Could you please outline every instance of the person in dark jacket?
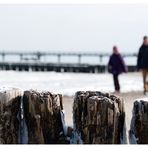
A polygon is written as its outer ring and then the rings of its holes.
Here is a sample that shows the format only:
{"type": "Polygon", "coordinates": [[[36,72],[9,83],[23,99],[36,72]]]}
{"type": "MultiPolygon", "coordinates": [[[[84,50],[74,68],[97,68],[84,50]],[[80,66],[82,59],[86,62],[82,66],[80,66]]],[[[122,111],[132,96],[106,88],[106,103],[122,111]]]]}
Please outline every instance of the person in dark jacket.
{"type": "Polygon", "coordinates": [[[115,45],[113,48],[113,53],[110,57],[108,65],[108,72],[113,74],[113,78],[114,82],[115,92],[120,92],[120,87],[119,80],[118,78],[121,73],[126,72],[127,72],[127,67],[126,67],[123,59],[119,52],[117,47],[115,45]]]}
{"type": "Polygon", "coordinates": [[[143,77],[143,81],[144,91],[144,95],[146,93],[146,89],[147,85],[146,84],[146,80],[148,73],[148,37],[146,36],[144,36],[143,41],[143,43],[139,50],[137,62],[137,67],[139,71],[142,71],[143,77]]]}

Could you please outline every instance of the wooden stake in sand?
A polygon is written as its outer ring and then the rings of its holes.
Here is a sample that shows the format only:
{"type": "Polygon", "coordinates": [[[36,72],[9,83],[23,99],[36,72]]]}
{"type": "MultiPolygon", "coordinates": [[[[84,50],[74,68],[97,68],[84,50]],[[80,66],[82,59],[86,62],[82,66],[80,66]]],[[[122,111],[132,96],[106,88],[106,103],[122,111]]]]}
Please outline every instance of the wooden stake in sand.
{"type": "Polygon", "coordinates": [[[83,143],[88,144],[115,144],[126,143],[126,136],[123,134],[125,133],[124,124],[125,116],[123,100],[115,96],[99,92],[95,92],[89,91],[83,92],[81,91],[76,93],[74,101],[73,110],[74,128],[81,136],[83,143]]]}
{"type": "Polygon", "coordinates": [[[137,99],[134,103],[133,110],[133,114],[131,122],[131,128],[129,133],[130,137],[130,143],[133,144],[148,144],[148,99],[137,99]]]}
{"type": "Polygon", "coordinates": [[[66,138],[64,134],[64,125],[63,120],[61,114],[62,108],[63,110],[62,100],[62,96],[58,94],[53,94],[49,92],[39,92],[32,90],[28,91],[25,91],[24,94],[23,98],[24,104],[24,110],[25,118],[28,129],[28,143],[33,144],[44,144],[54,143],[52,144],[61,143],[66,143],[66,138]]]}
{"type": "Polygon", "coordinates": [[[21,95],[21,90],[14,88],[1,88],[0,91],[0,144],[16,144],[18,143],[19,133],[19,122],[17,118],[18,111],[19,111],[21,95]]]}

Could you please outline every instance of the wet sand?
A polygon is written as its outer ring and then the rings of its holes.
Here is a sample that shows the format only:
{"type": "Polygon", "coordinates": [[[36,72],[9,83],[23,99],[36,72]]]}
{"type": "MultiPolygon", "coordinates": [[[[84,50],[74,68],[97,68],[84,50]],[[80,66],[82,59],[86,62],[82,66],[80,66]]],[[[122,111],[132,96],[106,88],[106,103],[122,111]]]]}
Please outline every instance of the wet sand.
{"type": "MultiPolygon", "coordinates": [[[[134,91],[130,92],[117,94],[116,95],[123,98],[125,106],[126,118],[126,122],[127,130],[129,130],[130,126],[131,119],[132,115],[133,103],[136,99],[141,98],[148,98],[148,95],[143,95],[143,92],[141,91],[134,91]]],[[[73,126],[72,114],[73,100],[74,97],[72,96],[64,96],[63,103],[64,104],[65,118],[66,124],[69,126],[73,126]]]]}

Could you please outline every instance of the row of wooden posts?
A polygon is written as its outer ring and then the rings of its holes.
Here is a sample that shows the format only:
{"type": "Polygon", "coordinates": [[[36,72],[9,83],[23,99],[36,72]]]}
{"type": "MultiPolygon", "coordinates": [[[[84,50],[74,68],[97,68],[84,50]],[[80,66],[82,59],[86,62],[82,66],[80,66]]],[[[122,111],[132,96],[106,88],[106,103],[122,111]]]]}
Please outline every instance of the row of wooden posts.
{"type": "MultiPolygon", "coordinates": [[[[74,99],[73,106],[73,127],[67,127],[65,123],[64,117],[63,98],[61,94],[54,94],[50,92],[41,92],[30,90],[23,92],[21,90],[13,88],[6,89],[0,90],[0,143],[3,144],[83,144],[124,144],[128,143],[128,136],[126,130],[125,118],[124,101],[120,98],[109,94],[96,91],[84,91],[76,92],[74,99]]],[[[130,143],[137,144],[148,144],[148,100],[146,99],[144,100],[136,100],[134,103],[133,112],[133,116],[131,122],[131,128],[129,134],[130,139],[130,143]]]]}

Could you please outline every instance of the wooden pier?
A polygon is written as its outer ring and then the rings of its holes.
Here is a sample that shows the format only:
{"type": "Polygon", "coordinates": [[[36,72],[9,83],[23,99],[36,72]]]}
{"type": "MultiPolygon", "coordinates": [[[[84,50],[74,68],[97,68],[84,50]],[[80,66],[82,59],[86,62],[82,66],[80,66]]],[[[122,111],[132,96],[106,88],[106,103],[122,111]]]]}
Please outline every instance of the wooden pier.
{"type": "MultiPolygon", "coordinates": [[[[102,62],[104,57],[108,57],[111,55],[108,53],[94,53],[88,52],[90,53],[78,52],[80,53],[72,52],[0,52],[1,61],[0,62],[0,70],[7,70],[26,71],[47,71],[66,72],[79,72],[94,73],[98,73],[107,71],[107,65],[104,65],[102,62]],[[95,64],[83,63],[82,60],[83,57],[87,57],[94,58],[92,57],[98,58],[98,64],[95,64]],[[61,58],[65,56],[72,57],[77,57],[77,62],[75,63],[69,62],[71,63],[65,63],[61,62],[61,58]],[[56,60],[58,61],[54,62],[41,61],[41,58],[43,58],[47,56],[54,56],[58,59],[56,60]],[[7,56],[16,57],[20,60],[18,60],[11,62],[7,60],[7,56]]],[[[124,58],[125,57],[137,57],[137,54],[133,53],[129,54],[122,54],[124,58]]],[[[136,71],[136,66],[132,65],[134,66],[128,66],[129,71],[134,72],[132,71],[136,71]]]]}

